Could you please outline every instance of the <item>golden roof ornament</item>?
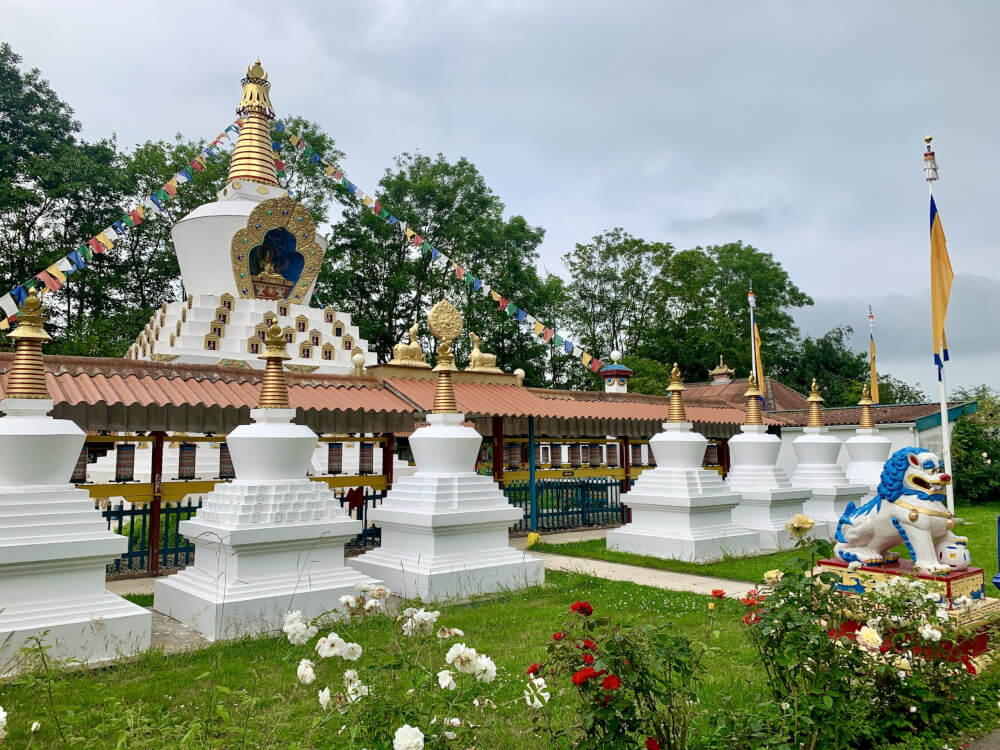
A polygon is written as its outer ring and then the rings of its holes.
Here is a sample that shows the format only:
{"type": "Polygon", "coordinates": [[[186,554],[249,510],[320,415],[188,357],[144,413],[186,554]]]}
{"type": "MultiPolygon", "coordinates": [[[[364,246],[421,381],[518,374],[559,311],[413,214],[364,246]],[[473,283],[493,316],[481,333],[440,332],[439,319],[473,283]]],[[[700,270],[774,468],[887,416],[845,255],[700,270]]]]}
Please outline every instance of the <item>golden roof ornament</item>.
{"type": "Polygon", "coordinates": [[[469,332],[469,337],[473,344],[473,349],[470,355],[470,361],[466,371],[473,372],[498,373],[502,373],[502,370],[496,366],[496,354],[485,353],[481,351],[481,347],[482,341],[478,335],[473,332],[469,332]]]}
{"type": "Polygon", "coordinates": [[[259,400],[259,408],[266,409],[289,409],[288,390],[283,361],[291,358],[286,352],[286,341],[280,326],[275,324],[269,327],[265,335],[265,351],[258,357],[266,361],[259,400]]]}
{"type": "Polygon", "coordinates": [[[42,356],[42,343],[52,339],[44,328],[44,318],[41,301],[38,296],[36,289],[32,288],[24,302],[18,309],[17,328],[8,335],[17,343],[12,365],[7,380],[5,398],[36,399],[49,399],[42,356]]]}
{"type": "Polygon", "coordinates": [[[748,379],[748,387],[744,395],[747,399],[746,408],[746,425],[763,425],[761,405],[761,393],[757,385],[754,375],[751,373],[748,379]]]}
{"type": "Polygon", "coordinates": [[[668,423],[683,423],[687,421],[682,398],[682,393],[685,389],[677,362],[675,362],[671,371],[670,382],[666,390],[670,396],[668,419],[668,423]]]}
{"type": "Polygon", "coordinates": [[[820,428],[824,426],[821,405],[824,400],[820,393],[816,379],[813,378],[808,396],[809,408],[807,423],[807,427],[814,428],[820,428]]]}
{"type": "Polygon", "coordinates": [[[241,180],[278,187],[277,173],[275,168],[270,131],[270,123],[275,117],[269,97],[270,84],[258,58],[254,65],[248,66],[246,76],[242,81],[243,92],[237,112],[244,120],[232,156],[227,183],[241,180]]]}
{"type": "Polygon", "coordinates": [[[870,386],[866,383],[864,383],[861,399],[858,404],[861,408],[861,414],[859,424],[859,429],[874,429],[875,425],[871,407],[873,402],[870,396],[870,386]]]}
{"type": "Polygon", "coordinates": [[[432,413],[458,413],[451,376],[451,372],[456,370],[451,344],[461,333],[463,326],[463,319],[458,310],[446,299],[435,304],[428,315],[428,323],[430,331],[439,342],[437,364],[432,370],[438,373],[432,413]]]}
{"type": "Polygon", "coordinates": [[[386,364],[398,366],[426,368],[431,367],[426,361],[425,356],[419,341],[418,326],[415,322],[408,331],[409,343],[401,341],[393,346],[392,353],[392,359],[386,364]]]}
{"type": "Polygon", "coordinates": [[[720,353],[718,366],[710,370],[708,374],[715,380],[730,378],[735,374],[735,370],[727,366],[724,362],[724,357],[720,353]]]}

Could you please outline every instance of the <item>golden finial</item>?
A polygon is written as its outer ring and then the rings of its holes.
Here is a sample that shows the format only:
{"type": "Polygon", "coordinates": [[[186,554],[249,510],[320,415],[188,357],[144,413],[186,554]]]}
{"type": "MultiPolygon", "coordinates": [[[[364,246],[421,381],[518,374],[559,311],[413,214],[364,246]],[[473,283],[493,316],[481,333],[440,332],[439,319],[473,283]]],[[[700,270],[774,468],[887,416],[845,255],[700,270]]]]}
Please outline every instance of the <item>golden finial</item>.
{"type": "Polygon", "coordinates": [[[932,140],[932,135],[928,134],[924,136],[924,140],[925,142],[928,146],[931,144],[932,140]]]}
{"type": "Polygon", "coordinates": [[[682,423],[687,421],[681,393],[685,390],[678,364],[675,362],[671,371],[670,382],[667,388],[670,399],[668,417],[668,422],[673,423],[682,423]]]}
{"type": "Polygon", "coordinates": [[[474,332],[470,332],[469,337],[473,344],[473,348],[470,354],[469,364],[465,371],[477,372],[502,373],[502,370],[496,366],[496,354],[484,353],[481,349],[482,340],[474,332]]]}
{"type": "Polygon", "coordinates": [[[438,373],[433,409],[433,413],[458,413],[451,376],[451,372],[457,369],[454,363],[454,355],[451,350],[451,342],[460,335],[463,327],[463,319],[458,310],[446,299],[435,304],[428,315],[428,324],[431,332],[439,342],[437,365],[432,369],[438,373]]]}
{"type": "Polygon", "coordinates": [[[748,387],[744,395],[747,399],[746,408],[746,425],[763,425],[760,396],[761,398],[761,393],[757,386],[756,380],[752,372],[748,379],[748,387]]]}
{"type": "Polygon", "coordinates": [[[859,424],[860,429],[874,429],[875,425],[871,408],[873,402],[870,397],[870,388],[867,382],[863,387],[862,395],[858,405],[861,407],[861,414],[859,424]]]}
{"type": "Polygon", "coordinates": [[[17,328],[8,335],[16,341],[16,348],[13,362],[7,379],[6,398],[36,399],[46,399],[50,398],[47,388],[41,350],[42,343],[52,339],[44,328],[45,319],[42,312],[42,304],[37,294],[36,289],[32,288],[24,302],[19,308],[17,319],[18,323],[17,328]]]}
{"type": "Polygon", "coordinates": [[[813,377],[810,390],[808,397],[809,407],[807,427],[814,428],[820,428],[824,426],[821,405],[824,400],[820,393],[816,379],[813,377]]]}
{"type": "Polygon", "coordinates": [[[283,360],[291,359],[286,350],[286,342],[280,326],[275,324],[268,329],[265,336],[265,349],[259,358],[266,360],[266,365],[262,383],[259,401],[259,408],[266,409],[289,409],[287,382],[283,365],[283,360]]]}
{"type": "Polygon", "coordinates": [[[258,59],[253,65],[248,66],[246,76],[242,81],[243,91],[237,113],[244,118],[232,157],[227,182],[244,180],[250,182],[278,186],[277,175],[274,161],[270,131],[270,123],[275,117],[269,97],[270,82],[258,59]]]}

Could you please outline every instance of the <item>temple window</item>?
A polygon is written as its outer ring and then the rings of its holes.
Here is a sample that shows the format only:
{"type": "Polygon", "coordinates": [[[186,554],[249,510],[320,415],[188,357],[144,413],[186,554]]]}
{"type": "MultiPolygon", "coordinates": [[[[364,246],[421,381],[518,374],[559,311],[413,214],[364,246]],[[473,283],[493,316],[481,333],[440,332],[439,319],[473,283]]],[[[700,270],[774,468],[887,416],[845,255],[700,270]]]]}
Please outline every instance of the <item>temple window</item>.
{"type": "Polygon", "coordinates": [[[339,321],[334,321],[334,336],[339,337],[343,336],[344,328],[343,323],[339,321]]]}
{"type": "Polygon", "coordinates": [[[308,323],[308,319],[304,316],[298,316],[296,319],[296,327],[297,331],[301,332],[305,332],[307,328],[308,323]]]}
{"type": "Polygon", "coordinates": [[[229,311],[233,310],[234,301],[234,297],[227,293],[220,296],[220,298],[222,307],[229,311]]]}
{"type": "Polygon", "coordinates": [[[353,339],[349,336],[343,338],[343,349],[350,351],[353,347],[353,339]]]}
{"type": "Polygon", "coordinates": [[[204,348],[209,351],[217,351],[219,347],[219,336],[214,333],[205,334],[204,341],[204,348]]]}
{"type": "Polygon", "coordinates": [[[223,330],[224,330],[223,326],[219,325],[212,325],[212,333],[220,337],[223,335],[223,330]]]}
{"type": "Polygon", "coordinates": [[[278,310],[278,314],[281,316],[287,316],[288,314],[288,306],[286,305],[279,305],[278,310]]]}
{"type": "Polygon", "coordinates": [[[336,311],[331,308],[327,308],[324,312],[324,321],[327,323],[334,323],[336,315],[336,311]]]}
{"type": "Polygon", "coordinates": [[[295,331],[291,327],[287,326],[283,330],[283,332],[286,343],[290,344],[293,343],[295,331]]]}
{"type": "Polygon", "coordinates": [[[323,346],[322,351],[322,359],[328,361],[333,359],[333,347],[327,344],[323,346]]]}
{"type": "Polygon", "coordinates": [[[300,357],[306,359],[311,358],[311,352],[312,350],[309,344],[304,341],[300,346],[300,357]]]}
{"type": "Polygon", "coordinates": [[[259,354],[260,350],[260,342],[255,340],[250,340],[248,343],[248,349],[249,353],[254,354],[259,354]]]}
{"type": "Polygon", "coordinates": [[[269,327],[275,324],[276,320],[276,316],[272,313],[267,313],[264,317],[264,324],[269,327]]]}
{"type": "Polygon", "coordinates": [[[318,331],[312,330],[310,333],[310,340],[313,346],[317,347],[320,346],[321,340],[321,336],[318,331]]]}

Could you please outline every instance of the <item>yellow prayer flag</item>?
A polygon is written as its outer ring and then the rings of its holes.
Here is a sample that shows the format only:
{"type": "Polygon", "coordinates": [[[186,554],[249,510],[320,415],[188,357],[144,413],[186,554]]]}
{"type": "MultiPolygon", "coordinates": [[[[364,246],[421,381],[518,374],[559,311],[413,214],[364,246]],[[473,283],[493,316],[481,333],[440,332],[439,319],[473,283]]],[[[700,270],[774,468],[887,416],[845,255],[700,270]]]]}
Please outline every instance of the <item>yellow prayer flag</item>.
{"type": "Polygon", "coordinates": [[[335,170],[334,166],[330,165],[328,165],[325,171],[326,175],[331,176],[334,174],[335,170]]]}
{"type": "Polygon", "coordinates": [[[367,195],[362,199],[362,203],[366,206],[371,206],[374,202],[375,201],[371,198],[372,197],[367,195]]]}
{"type": "Polygon", "coordinates": [[[497,291],[493,290],[490,291],[491,298],[495,301],[499,302],[501,300],[501,296],[497,291]]]}
{"type": "Polygon", "coordinates": [[[56,278],[61,282],[65,282],[66,278],[65,274],[54,264],[46,269],[52,276],[56,278]]]}
{"type": "Polygon", "coordinates": [[[870,335],[870,399],[876,404],[880,403],[879,399],[878,382],[876,363],[876,349],[873,335],[870,335]]]}
{"type": "Polygon", "coordinates": [[[299,141],[300,140],[298,136],[294,134],[290,134],[288,138],[289,142],[292,146],[297,146],[297,145],[299,141]]]}
{"type": "Polygon", "coordinates": [[[581,362],[585,365],[589,365],[593,357],[588,352],[583,352],[581,355],[581,362]]]}
{"type": "Polygon", "coordinates": [[[948,350],[944,334],[947,310],[950,298],[950,291],[954,275],[946,245],[945,237],[939,215],[933,197],[930,199],[930,222],[931,256],[930,260],[931,282],[931,294],[934,358],[936,363],[940,368],[948,359],[948,350]]]}
{"type": "Polygon", "coordinates": [[[534,322],[534,331],[537,335],[541,335],[546,327],[539,321],[534,322]]]}
{"type": "Polygon", "coordinates": [[[96,238],[105,248],[109,250],[113,248],[113,243],[105,233],[103,232],[97,234],[96,238]]]}

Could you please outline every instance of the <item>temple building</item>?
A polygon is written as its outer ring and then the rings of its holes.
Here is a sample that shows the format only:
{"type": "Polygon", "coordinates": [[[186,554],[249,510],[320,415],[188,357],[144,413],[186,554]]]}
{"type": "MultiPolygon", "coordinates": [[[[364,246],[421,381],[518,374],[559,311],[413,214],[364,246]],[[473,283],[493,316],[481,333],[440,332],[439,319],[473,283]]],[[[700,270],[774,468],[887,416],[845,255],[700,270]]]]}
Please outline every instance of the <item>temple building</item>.
{"type": "Polygon", "coordinates": [[[125,356],[134,359],[260,369],[265,331],[272,325],[280,326],[291,358],[285,367],[294,372],[352,373],[357,367],[356,353],[363,355],[365,366],[376,361],[349,315],[332,308],[309,307],[326,249],[326,240],[319,234],[307,208],[291,198],[278,182],[270,131],[275,116],[270,102],[267,75],[258,61],[248,68],[237,113],[243,118],[226,183],[213,202],[202,205],[178,221],[171,230],[187,299],[166,303],[154,314],[125,356]]]}

